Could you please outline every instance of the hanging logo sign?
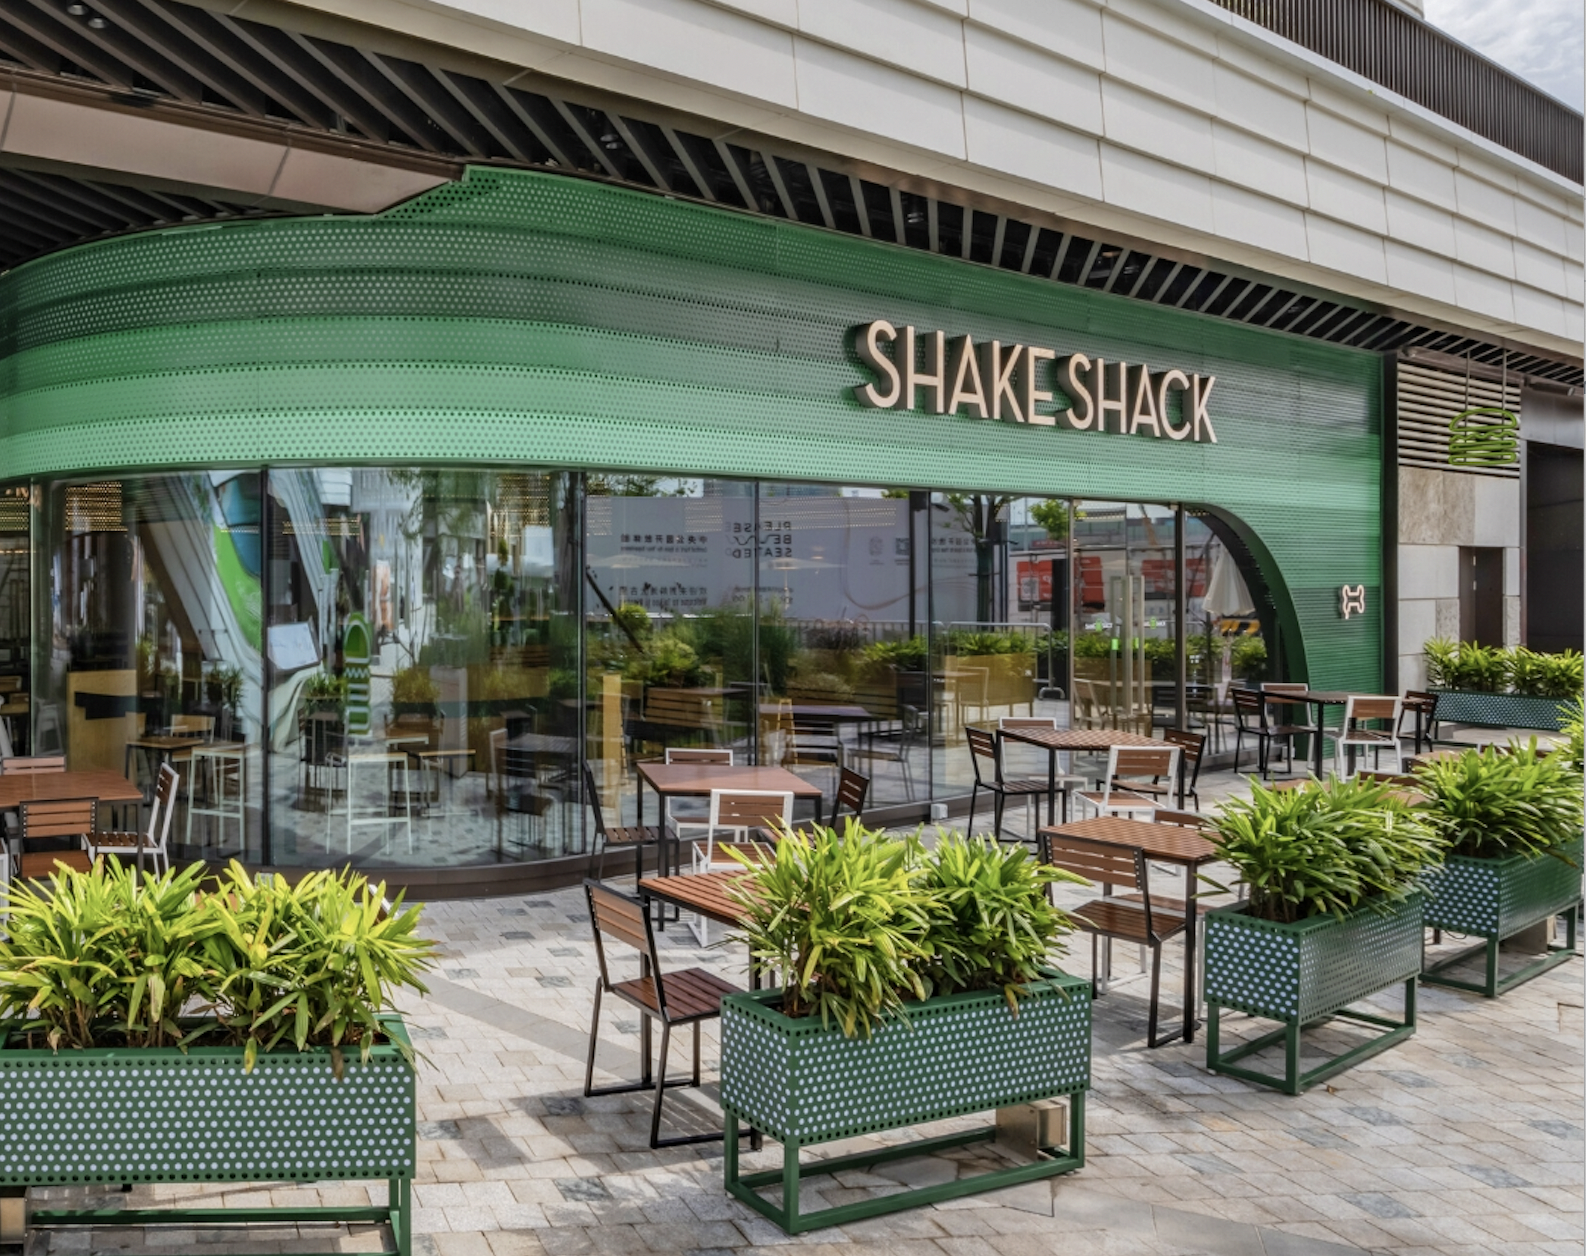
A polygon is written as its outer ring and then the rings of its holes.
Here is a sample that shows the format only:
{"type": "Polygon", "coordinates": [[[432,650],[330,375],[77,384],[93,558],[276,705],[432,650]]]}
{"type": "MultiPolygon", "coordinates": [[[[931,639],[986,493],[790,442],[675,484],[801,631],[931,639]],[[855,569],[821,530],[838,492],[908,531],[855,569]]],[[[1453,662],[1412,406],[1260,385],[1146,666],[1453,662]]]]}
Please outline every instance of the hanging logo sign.
{"type": "Polygon", "coordinates": [[[1364,614],[1366,610],[1366,588],[1364,584],[1354,586],[1344,585],[1340,587],[1340,612],[1343,618],[1347,620],[1354,614],[1364,614]]]}
{"type": "Polygon", "coordinates": [[[1053,349],[991,340],[975,343],[968,335],[949,338],[943,330],[921,333],[912,326],[899,327],[877,319],[853,329],[854,349],[875,379],[852,390],[862,406],[950,415],[966,412],[979,419],[1208,443],[1217,443],[1207,406],[1217,377],[1171,369],[1163,371],[1074,352],[1061,358],[1053,349]]]}
{"type": "Polygon", "coordinates": [[[1450,422],[1449,463],[1454,466],[1489,467],[1510,465],[1518,462],[1518,439],[1519,419],[1510,411],[1496,407],[1472,407],[1464,410],[1450,422]]]}
{"type": "Polygon", "coordinates": [[[343,639],[343,674],[347,683],[346,714],[346,732],[352,736],[368,736],[371,725],[371,689],[372,637],[367,619],[361,614],[352,614],[347,619],[343,639]]]}

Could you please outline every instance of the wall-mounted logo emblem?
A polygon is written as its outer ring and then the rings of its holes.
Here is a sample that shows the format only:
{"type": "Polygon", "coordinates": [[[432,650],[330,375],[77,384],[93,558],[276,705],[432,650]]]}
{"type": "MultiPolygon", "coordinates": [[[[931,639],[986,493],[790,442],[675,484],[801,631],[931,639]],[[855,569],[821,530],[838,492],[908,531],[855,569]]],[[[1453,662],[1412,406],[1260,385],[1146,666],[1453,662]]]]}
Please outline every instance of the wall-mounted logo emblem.
{"type": "Polygon", "coordinates": [[[1340,586],[1340,611],[1343,618],[1347,620],[1353,615],[1366,613],[1366,588],[1364,584],[1354,586],[1346,585],[1340,586]]]}
{"type": "Polygon", "coordinates": [[[1448,460],[1452,466],[1491,467],[1511,465],[1518,462],[1519,419],[1510,411],[1496,407],[1472,407],[1464,410],[1451,421],[1448,460]]]}
{"type": "Polygon", "coordinates": [[[347,683],[346,716],[346,732],[352,736],[368,736],[371,724],[371,684],[372,636],[368,622],[361,613],[348,616],[343,637],[343,674],[347,683]]]}

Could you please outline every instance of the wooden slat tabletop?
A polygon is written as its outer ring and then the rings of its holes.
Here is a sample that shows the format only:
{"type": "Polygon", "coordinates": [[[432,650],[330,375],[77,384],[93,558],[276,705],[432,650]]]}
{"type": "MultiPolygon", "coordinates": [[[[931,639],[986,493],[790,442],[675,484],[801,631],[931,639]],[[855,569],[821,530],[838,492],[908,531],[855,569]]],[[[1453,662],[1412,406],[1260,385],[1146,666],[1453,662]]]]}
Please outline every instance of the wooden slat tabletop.
{"type": "Polygon", "coordinates": [[[122,774],[106,769],[88,769],[53,773],[17,773],[0,775],[0,810],[12,810],[27,802],[96,798],[103,803],[120,803],[139,802],[143,797],[142,792],[122,774]]]}
{"type": "Polygon", "coordinates": [[[729,889],[742,881],[749,874],[738,870],[723,870],[691,875],[669,875],[646,878],[640,881],[639,890],[642,897],[656,898],[730,927],[737,927],[743,920],[742,910],[728,894],[729,889]]]}
{"type": "Polygon", "coordinates": [[[714,790],[774,791],[792,793],[796,798],[821,799],[822,789],[783,768],[772,766],[679,763],[669,764],[649,762],[636,765],[639,773],[659,795],[664,797],[687,796],[707,796],[714,790]]]}
{"type": "Polygon", "coordinates": [[[1149,859],[1191,867],[1216,860],[1219,856],[1217,847],[1194,829],[1174,824],[1159,824],[1112,816],[1102,816],[1063,825],[1044,827],[1039,831],[1054,833],[1125,846],[1142,848],[1149,859]]]}
{"type": "Polygon", "coordinates": [[[1121,730],[1101,729],[1071,729],[1011,728],[997,730],[1001,737],[1052,750],[1069,751],[1102,751],[1115,747],[1160,747],[1167,744],[1150,736],[1121,730]]]}

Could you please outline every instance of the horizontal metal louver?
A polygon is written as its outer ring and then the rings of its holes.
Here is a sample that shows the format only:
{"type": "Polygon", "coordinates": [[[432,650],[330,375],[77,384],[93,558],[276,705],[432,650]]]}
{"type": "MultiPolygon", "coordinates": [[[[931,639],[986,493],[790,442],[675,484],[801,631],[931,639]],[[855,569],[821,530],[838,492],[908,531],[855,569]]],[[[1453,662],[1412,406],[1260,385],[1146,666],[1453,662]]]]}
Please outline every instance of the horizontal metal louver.
{"type": "MultiPolygon", "coordinates": [[[[1397,407],[1398,464],[1503,478],[1519,478],[1518,462],[1510,466],[1486,467],[1451,465],[1449,461],[1450,423],[1462,412],[1471,407],[1501,407],[1520,417],[1521,381],[1517,379],[1504,386],[1498,382],[1437,370],[1402,361],[1398,368],[1397,407]]],[[[1468,422],[1485,425],[1498,423],[1478,416],[1468,422]]]]}

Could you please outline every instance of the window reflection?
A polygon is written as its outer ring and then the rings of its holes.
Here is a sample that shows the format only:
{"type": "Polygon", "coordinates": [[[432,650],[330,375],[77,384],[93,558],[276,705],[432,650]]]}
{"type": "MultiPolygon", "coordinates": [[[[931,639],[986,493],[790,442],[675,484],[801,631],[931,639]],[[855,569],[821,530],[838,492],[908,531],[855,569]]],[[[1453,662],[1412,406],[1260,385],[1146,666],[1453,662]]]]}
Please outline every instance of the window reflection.
{"type": "Polygon", "coordinates": [[[278,753],[272,783],[273,856],[281,864],[393,863],[437,867],[560,856],[584,849],[577,768],[580,724],[576,617],[576,504],[564,475],[402,468],[279,471],[272,473],[270,652],[272,748],[278,753]]]}
{"type": "Polygon", "coordinates": [[[109,769],[123,774],[150,796],[160,764],[171,763],[182,777],[172,837],[173,858],[258,857],[261,760],[259,750],[261,587],[259,474],[230,471],[53,484],[43,498],[44,569],[35,577],[50,596],[39,601],[42,635],[51,645],[36,657],[31,751],[41,754],[65,753],[69,769],[109,769]]]}
{"type": "Polygon", "coordinates": [[[31,685],[28,666],[30,642],[30,534],[31,492],[25,485],[0,489],[0,757],[14,753],[25,754],[29,750],[31,685]]]}

